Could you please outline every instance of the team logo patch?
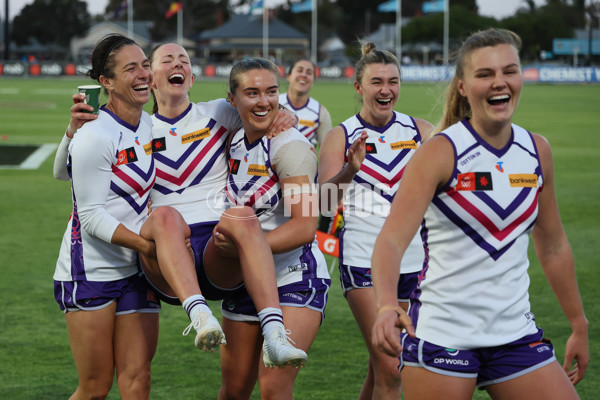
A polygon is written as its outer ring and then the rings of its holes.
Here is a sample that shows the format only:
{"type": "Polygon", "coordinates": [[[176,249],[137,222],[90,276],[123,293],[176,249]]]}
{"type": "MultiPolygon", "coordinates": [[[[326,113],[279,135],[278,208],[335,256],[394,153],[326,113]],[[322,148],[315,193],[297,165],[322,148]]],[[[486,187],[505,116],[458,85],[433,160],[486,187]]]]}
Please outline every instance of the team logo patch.
{"type": "Polygon", "coordinates": [[[416,141],[412,140],[408,141],[401,141],[389,144],[392,150],[413,149],[417,150],[417,145],[416,141]]]}
{"type": "Polygon", "coordinates": [[[230,159],[229,162],[229,173],[235,175],[238,173],[241,161],[237,159],[230,159]]]}
{"type": "Polygon", "coordinates": [[[116,165],[121,165],[131,163],[138,161],[138,160],[134,147],[130,147],[130,148],[123,150],[120,151],[117,156],[118,160],[116,165]]]}
{"type": "Polygon", "coordinates": [[[206,126],[206,128],[201,129],[188,134],[182,136],[181,139],[181,143],[184,144],[197,141],[211,136],[210,128],[206,126]]]}
{"type": "Polygon", "coordinates": [[[161,137],[163,138],[157,138],[152,140],[152,150],[154,153],[159,152],[165,151],[166,149],[166,142],[165,137],[161,137]]]}
{"type": "Polygon", "coordinates": [[[458,182],[456,186],[456,191],[486,191],[493,190],[493,186],[491,174],[490,172],[469,172],[467,173],[462,173],[457,175],[458,182]]]}
{"type": "Polygon", "coordinates": [[[374,143],[371,143],[367,142],[366,144],[365,142],[366,154],[377,154],[377,149],[374,143]]]}
{"type": "Polygon", "coordinates": [[[314,127],[316,125],[315,121],[307,120],[300,119],[299,121],[299,125],[304,126],[310,127],[314,127]]]}
{"type": "Polygon", "coordinates": [[[257,176],[269,176],[268,169],[266,165],[264,165],[250,164],[248,168],[247,173],[248,175],[257,176]]]}
{"type": "Polygon", "coordinates": [[[511,187],[527,187],[536,188],[537,186],[538,178],[537,174],[509,174],[509,182],[511,187]]]}

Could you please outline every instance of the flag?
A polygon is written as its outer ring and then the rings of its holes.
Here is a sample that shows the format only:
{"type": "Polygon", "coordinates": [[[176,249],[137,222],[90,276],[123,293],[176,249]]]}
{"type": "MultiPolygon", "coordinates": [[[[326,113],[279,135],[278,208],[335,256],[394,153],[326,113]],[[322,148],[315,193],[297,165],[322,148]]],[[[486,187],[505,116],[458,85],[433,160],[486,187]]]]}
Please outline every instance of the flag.
{"type": "Polygon", "coordinates": [[[172,2],[169,8],[165,13],[165,18],[169,19],[170,18],[176,14],[181,10],[182,10],[182,3],[180,2],[172,2]]]}
{"type": "Polygon", "coordinates": [[[384,3],[379,4],[378,8],[377,8],[379,12],[396,12],[397,8],[397,0],[391,0],[384,3]]]}
{"type": "Polygon", "coordinates": [[[432,1],[427,1],[423,2],[422,7],[422,11],[424,14],[431,13],[444,12],[445,10],[445,1],[443,0],[434,0],[432,1]]]}
{"type": "Polygon", "coordinates": [[[291,12],[293,13],[297,13],[308,12],[312,11],[312,0],[306,0],[302,2],[294,4],[291,7],[291,12]]]}
{"type": "Polygon", "coordinates": [[[249,13],[252,15],[258,15],[263,13],[263,0],[255,0],[252,4],[250,8],[249,13]]]}
{"type": "Polygon", "coordinates": [[[114,14],[114,19],[118,19],[124,14],[128,7],[128,0],[123,0],[121,4],[115,9],[114,14]]]}

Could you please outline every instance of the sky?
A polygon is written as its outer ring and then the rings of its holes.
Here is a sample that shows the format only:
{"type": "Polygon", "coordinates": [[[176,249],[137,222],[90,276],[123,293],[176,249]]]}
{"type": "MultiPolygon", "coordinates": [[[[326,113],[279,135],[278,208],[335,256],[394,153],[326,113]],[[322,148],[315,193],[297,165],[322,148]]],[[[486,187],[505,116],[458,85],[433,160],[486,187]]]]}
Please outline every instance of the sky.
{"type": "MultiPolygon", "coordinates": [[[[481,15],[490,16],[500,19],[504,18],[513,14],[521,7],[526,5],[526,0],[476,0],[481,15]]],[[[34,0],[9,0],[9,12],[11,21],[18,14],[25,5],[33,3],[34,0]]],[[[88,11],[93,15],[104,13],[105,8],[109,0],[85,0],[88,4],[88,11]]],[[[5,18],[5,9],[4,7],[5,1],[0,1],[0,15],[3,21],[5,18]]],[[[277,4],[281,0],[267,0],[267,4],[277,4]]],[[[538,6],[546,3],[546,0],[534,0],[538,6]]]]}

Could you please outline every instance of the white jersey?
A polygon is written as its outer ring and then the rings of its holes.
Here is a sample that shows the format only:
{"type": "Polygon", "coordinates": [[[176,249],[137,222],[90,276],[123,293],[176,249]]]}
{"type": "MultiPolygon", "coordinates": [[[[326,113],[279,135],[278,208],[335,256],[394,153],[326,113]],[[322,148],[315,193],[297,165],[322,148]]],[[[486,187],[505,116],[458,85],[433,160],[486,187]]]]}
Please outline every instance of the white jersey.
{"type": "Polygon", "coordinates": [[[54,280],[63,281],[81,280],[96,281],[108,281],[121,279],[134,275],[138,271],[136,251],[110,243],[114,232],[119,224],[138,234],[147,216],[147,205],[150,191],[155,179],[155,168],[151,152],[144,151],[152,142],[150,116],[143,111],[139,126],[131,126],[103,107],[96,120],[85,124],[69,144],[68,168],[72,183],[73,211],[63,238],[54,276],[54,280]]]}
{"type": "MultiPolygon", "coordinates": [[[[228,202],[233,205],[245,205],[253,208],[258,217],[264,232],[268,232],[289,221],[290,216],[285,213],[281,187],[278,175],[274,172],[272,162],[283,145],[295,141],[309,142],[297,130],[292,128],[282,133],[270,140],[265,137],[250,144],[246,140],[245,133],[243,129],[235,133],[230,144],[229,156],[230,170],[226,190],[228,202]]],[[[323,255],[318,248],[318,244],[315,239],[313,242],[285,253],[273,255],[275,263],[278,287],[308,279],[321,278],[329,279],[326,263],[323,255]]]]}
{"type": "Polygon", "coordinates": [[[543,189],[543,178],[538,153],[532,135],[522,128],[512,124],[513,135],[509,143],[502,149],[495,149],[485,142],[465,120],[450,127],[442,134],[449,139],[455,149],[455,167],[451,179],[435,196],[425,214],[422,235],[428,257],[428,264],[424,269],[418,287],[411,300],[410,312],[418,337],[437,345],[455,349],[469,349],[502,345],[537,331],[530,308],[528,292],[529,285],[527,252],[529,236],[537,217],[539,192],[543,189]]]}
{"type": "MultiPolygon", "coordinates": [[[[376,239],[390,211],[391,204],[399,186],[406,165],[416,150],[421,145],[422,139],[416,123],[412,117],[394,111],[394,116],[386,126],[380,128],[372,126],[366,122],[358,114],[341,123],[346,136],[346,151],[363,132],[367,132],[366,148],[367,153],[359,171],[355,175],[344,197],[344,227],[340,235],[340,264],[370,269],[372,253],[376,239]]],[[[399,267],[402,273],[413,273],[422,270],[424,259],[423,245],[417,233],[408,247],[399,267]]]]}
{"type": "Polygon", "coordinates": [[[287,93],[284,93],[279,95],[279,103],[284,106],[293,111],[299,117],[298,130],[315,146],[317,143],[317,131],[320,125],[320,118],[321,104],[316,100],[310,97],[307,103],[303,106],[299,108],[295,108],[290,102],[287,93]]]}
{"type": "Polygon", "coordinates": [[[178,210],[188,224],[218,221],[226,207],[222,193],[226,183],[227,167],[225,148],[229,133],[241,127],[241,121],[236,109],[223,99],[202,103],[190,104],[187,110],[174,119],[164,117],[157,113],[152,116],[153,124],[153,135],[152,150],[157,170],[156,183],[151,194],[153,207],[170,206],[178,210]]]}

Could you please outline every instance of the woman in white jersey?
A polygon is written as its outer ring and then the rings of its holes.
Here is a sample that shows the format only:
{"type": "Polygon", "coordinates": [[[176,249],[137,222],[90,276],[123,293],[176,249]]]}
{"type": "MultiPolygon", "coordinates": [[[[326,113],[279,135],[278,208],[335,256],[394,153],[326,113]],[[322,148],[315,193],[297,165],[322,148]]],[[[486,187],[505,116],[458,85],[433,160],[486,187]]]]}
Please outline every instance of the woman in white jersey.
{"type": "MultiPolygon", "coordinates": [[[[227,171],[225,156],[225,144],[230,132],[239,128],[241,124],[237,111],[224,100],[193,104],[188,96],[193,80],[189,58],[186,51],[177,44],[164,44],[155,48],[150,57],[151,66],[154,72],[154,81],[152,88],[155,98],[151,144],[145,149],[153,155],[157,170],[155,183],[151,193],[153,214],[165,206],[173,207],[180,212],[191,231],[190,241],[193,257],[191,265],[186,262],[177,265],[157,263],[155,259],[143,260],[144,272],[163,300],[173,304],[179,304],[179,299],[192,322],[184,334],[194,327],[197,332],[195,343],[201,350],[212,351],[225,341],[225,337],[205,300],[222,299],[244,285],[253,298],[258,308],[271,362],[279,366],[304,364],[307,355],[292,346],[286,338],[277,292],[274,264],[270,248],[262,236],[260,224],[251,208],[241,207],[225,211],[223,193],[227,171]],[[216,249],[213,237],[221,233],[233,240],[237,247],[237,257],[223,257],[216,249]]],[[[72,108],[71,127],[77,127],[90,117],[80,111],[88,107],[78,102],[74,95],[76,103],[72,108]]],[[[297,121],[287,113],[271,127],[276,132],[294,125],[297,121]]]]}
{"type": "Polygon", "coordinates": [[[373,277],[378,309],[373,335],[373,345],[391,355],[400,355],[405,399],[471,399],[476,386],[486,390],[494,399],[577,399],[573,385],[583,378],[589,361],[587,323],[577,286],[572,252],[561,223],[553,186],[553,165],[550,147],[546,139],[512,123],[523,85],[519,54],[521,39],[512,32],[500,29],[489,29],[472,35],[463,43],[457,57],[456,74],[450,86],[438,134],[428,141],[417,151],[407,169],[385,224],[377,240],[373,255],[373,277]],[[556,361],[552,345],[536,325],[530,306],[527,250],[530,231],[542,267],[572,328],[572,333],[567,343],[563,367],[556,361]],[[398,276],[397,265],[420,225],[427,260],[413,296],[408,314],[396,305],[394,281],[398,276]]]}
{"type": "MultiPolygon", "coordinates": [[[[230,168],[227,187],[227,197],[233,207],[251,206],[259,217],[265,237],[274,255],[279,293],[285,326],[291,329],[289,339],[307,353],[315,338],[323,317],[330,281],[325,260],[315,240],[318,211],[313,187],[317,166],[316,153],[309,141],[295,128],[284,131],[271,140],[266,137],[275,118],[278,105],[278,68],[270,61],[260,58],[246,58],[234,65],[230,74],[228,99],[241,115],[243,127],[231,136],[228,153],[230,168]]],[[[258,378],[262,399],[292,399],[294,382],[299,370],[295,368],[267,369],[260,360],[261,348],[264,348],[260,325],[251,298],[243,294],[226,298],[222,305],[224,330],[231,340],[221,350],[222,384],[219,399],[242,398],[248,399],[258,378]]],[[[273,367],[263,355],[264,365],[273,367]]],[[[227,250],[227,242],[221,243],[227,250]]]]}
{"type": "Polygon", "coordinates": [[[299,59],[290,68],[287,76],[287,80],[289,84],[287,93],[281,93],[279,96],[279,103],[294,111],[299,117],[298,129],[315,147],[320,146],[326,133],[332,128],[331,116],[328,110],[314,98],[310,97],[310,91],[314,85],[315,75],[315,67],[313,63],[306,59],[299,59]]]}
{"type": "Polygon", "coordinates": [[[150,366],[158,341],[158,313],[161,305],[138,268],[138,254],[151,259],[161,254],[161,262],[171,265],[179,263],[186,253],[185,238],[189,231],[170,234],[172,228],[187,226],[176,210],[167,207],[149,218],[146,211],[149,191],[155,181],[155,166],[151,155],[143,150],[152,141],[150,116],[141,109],[149,99],[152,76],[149,62],[140,47],[131,39],[116,34],[104,37],[96,46],[92,55],[92,68],[89,75],[103,86],[108,96],[108,103],[101,107],[97,119],[84,127],[68,148],[68,173],[72,180],[73,210],[62,243],[54,277],[55,298],[66,317],[71,347],[79,377],[79,384],[72,398],[106,398],[116,375],[121,398],[148,398],[150,389],[150,366]]]}
{"type": "MultiPolygon", "coordinates": [[[[400,394],[400,378],[397,359],[375,350],[371,344],[371,331],[377,310],[371,278],[371,256],[376,237],[388,215],[392,200],[400,183],[405,166],[432,128],[429,122],[394,111],[401,85],[400,66],[395,56],[389,52],[377,50],[374,44],[368,43],[362,47],[363,56],[356,65],[355,89],[362,98],[363,105],[359,113],[348,119],[328,133],[320,150],[319,173],[322,201],[331,201],[329,207],[334,207],[343,196],[345,226],[340,234],[340,278],[345,296],[358,324],[370,354],[368,373],[359,398],[364,399],[398,398],[400,394]]],[[[411,243],[409,257],[402,263],[402,276],[394,282],[397,288],[396,303],[407,309],[409,297],[416,285],[417,275],[422,267],[424,255],[420,240],[416,237],[411,243]]],[[[400,271],[400,263],[396,263],[396,270],[400,271]]]]}

